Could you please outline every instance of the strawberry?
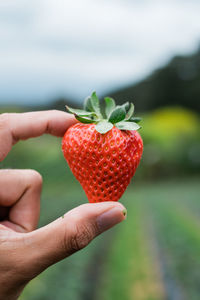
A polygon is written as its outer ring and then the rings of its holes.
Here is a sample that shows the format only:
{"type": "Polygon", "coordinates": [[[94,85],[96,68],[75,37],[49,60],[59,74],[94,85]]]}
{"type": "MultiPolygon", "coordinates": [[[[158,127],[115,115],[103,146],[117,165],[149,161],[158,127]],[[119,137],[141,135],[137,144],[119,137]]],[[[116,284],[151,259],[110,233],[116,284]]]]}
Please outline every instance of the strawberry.
{"type": "Polygon", "coordinates": [[[88,198],[89,202],[114,201],[118,201],[127,187],[139,164],[142,155],[143,147],[142,139],[137,131],[141,127],[137,124],[141,119],[132,117],[134,110],[134,105],[128,102],[120,106],[116,106],[115,102],[112,98],[106,97],[105,118],[101,112],[98,98],[94,92],[91,97],[87,98],[84,105],[84,110],[73,109],[66,106],[68,112],[73,113],[80,122],[70,127],[66,132],[63,138],[62,145],[63,154],[69,165],[72,172],[83,188],[88,198]]]}

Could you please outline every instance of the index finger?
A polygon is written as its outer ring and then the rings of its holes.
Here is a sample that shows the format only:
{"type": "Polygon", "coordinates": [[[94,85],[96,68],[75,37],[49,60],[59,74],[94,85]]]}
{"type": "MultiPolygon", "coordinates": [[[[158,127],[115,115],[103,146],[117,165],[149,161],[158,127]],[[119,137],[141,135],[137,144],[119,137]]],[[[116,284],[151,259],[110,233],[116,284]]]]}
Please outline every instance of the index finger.
{"type": "Polygon", "coordinates": [[[56,136],[63,136],[66,130],[72,125],[76,122],[76,120],[73,115],[61,111],[53,110],[44,111],[21,113],[8,113],[0,115],[0,162],[4,159],[13,146],[17,141],[40,136],[46,133],[56,136]]]}

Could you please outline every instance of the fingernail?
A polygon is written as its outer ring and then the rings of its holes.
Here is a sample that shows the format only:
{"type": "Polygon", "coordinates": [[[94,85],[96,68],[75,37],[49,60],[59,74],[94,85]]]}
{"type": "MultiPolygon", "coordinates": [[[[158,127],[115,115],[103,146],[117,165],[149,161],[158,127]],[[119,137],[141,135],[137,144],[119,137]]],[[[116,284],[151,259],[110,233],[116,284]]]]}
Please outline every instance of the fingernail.
{"type": "Polygon", "coordinates": [[[97,217],[97,225],[99,229],[100,232],[107,230],[117,224],[121,222],[125,219],[127,214],[127,210],[125,208],[123,209],[118,208],[120,207],[115,207],[109,210],[97,217]]]}

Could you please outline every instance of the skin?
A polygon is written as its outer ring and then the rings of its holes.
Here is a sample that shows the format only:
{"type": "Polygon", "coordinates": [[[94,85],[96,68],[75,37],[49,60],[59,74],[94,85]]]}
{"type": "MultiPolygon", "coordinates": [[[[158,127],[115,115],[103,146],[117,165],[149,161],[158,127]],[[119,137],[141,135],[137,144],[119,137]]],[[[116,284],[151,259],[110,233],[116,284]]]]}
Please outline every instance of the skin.
{"type": "MultiPolygon", "coordinates": [[[[39,218],[40,208],[40,196],[42,188],[42,178],[40,174],[34,170],[5,170],[1,169],[0,172],[0,300],[5,299],[10,300],[17,299],[26,284],[35,277],[51,265],[63,259],[86,246],[99,234],[125,219],[124,208],[120,203],[112,202],[108,202],[93,204],[84,204],[70,211],[50,224],[39,229],[36,229],[39,218]]],[[[4,159],[15,144],[20,140],[24,140],[46,134],[50,134],[58,137],[62,137],[67,129],[76,122],[73,116],[63,112],[57,111],[44,111],[19,114],[0,114],[0,162],[4,159]]]]}

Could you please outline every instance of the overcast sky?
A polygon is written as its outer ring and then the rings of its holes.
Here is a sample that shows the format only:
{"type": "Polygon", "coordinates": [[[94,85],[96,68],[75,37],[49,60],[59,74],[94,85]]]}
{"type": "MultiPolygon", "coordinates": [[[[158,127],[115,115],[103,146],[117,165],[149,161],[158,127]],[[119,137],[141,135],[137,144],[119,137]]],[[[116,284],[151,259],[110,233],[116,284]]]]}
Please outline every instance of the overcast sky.
{"type": "Polygon", "coordinates": [[[185,54],[193,52],[198,47],[200,40],[200,0],[194,0],[131,0],[75,0],[71,1],[65,0],[0,0],[0,103],[7,102],[25,103],[32,102],[43,103],[61,96],[69,96],[80,101],[94,90],[100,95],[143,78],[157,67],[164,64],[176,54],[185,54]]]}

